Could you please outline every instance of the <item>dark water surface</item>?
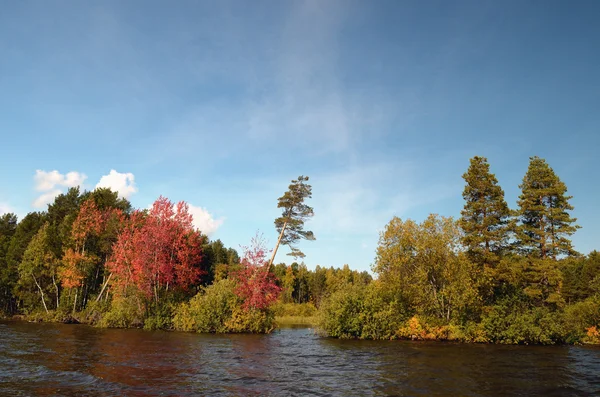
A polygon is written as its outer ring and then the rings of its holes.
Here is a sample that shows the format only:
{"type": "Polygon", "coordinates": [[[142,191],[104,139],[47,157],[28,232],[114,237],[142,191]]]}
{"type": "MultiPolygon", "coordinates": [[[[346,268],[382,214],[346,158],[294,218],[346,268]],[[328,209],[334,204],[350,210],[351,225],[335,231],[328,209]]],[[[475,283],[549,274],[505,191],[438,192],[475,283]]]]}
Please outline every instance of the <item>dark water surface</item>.
{"type": "Polygon", "coordinates": [[[321,338],[308,328],[287,328],[270,335],[208,335],[130,330],[108,330],[79,325],[33,324],[22,322],[0,322],[0,396],[184,396],[188,395],[235,396],[295,395],[340,396],[400,396],[404,395],[495,396],[518,395],[571,396],[600,395],[600,348],[556,346],[552,347],[528,347],[440,343],[343,341],[321,338]]]}

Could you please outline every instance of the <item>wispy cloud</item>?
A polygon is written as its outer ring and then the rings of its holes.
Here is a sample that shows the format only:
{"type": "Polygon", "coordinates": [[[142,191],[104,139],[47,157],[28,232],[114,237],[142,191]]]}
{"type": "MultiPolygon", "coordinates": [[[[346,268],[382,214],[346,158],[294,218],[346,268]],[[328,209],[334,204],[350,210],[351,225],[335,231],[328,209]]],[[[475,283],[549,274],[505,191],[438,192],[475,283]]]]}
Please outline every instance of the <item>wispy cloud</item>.
{"type": "Polygon", "coordinates": [[[447,199],[456,193],[457,188],[446,183],[438,182],[426,185],[419,183],[416,165],[409,163],[387,163],[383,162],[328,174],[312,179],[314,199],[312,203],[318,216],[311,222],[314,229],[329,234],[340,233],[358,235],[375,235],[394,216],[404,217],[413,209],[447,199]]]}
{"type": "Polygon", "coordinates": [[[202,71],[195,83],[206,86],[206,76],[214,76],[217,70],[227,68],[227,75],[217,77],[227,82],[227,90],[212,93],[211,101],[195,98],[186,104],[176,121],[168,126],[169,134],[150,141],[154,148],[160,147],[161,157],[153,156],[152,161],[167,161],[174,156],[196,156],[198,147],[211,147],[210,152],[204,153],[207,158],[218,160],[235,156],[245,156],[251,146],[264,150],[282,146],[315,156],[354,154],[365,138],[384,133],[397,115],[398,97],[393,100],[378,87],[362,85],[357,89],[344,80],[345,65],[341,65],[340,46],[342,31],[347,16],[345,2],[327,1],[305,1],[292,3],[291,7],[269,27],[270,40],[264,42],[263,37],[241,21],[238,25],[226,26],[234,33],[223,35],[218,31],[205,33],[209,52],[196,52],[184,61],[192,65],[199,65],[202,71]],[[231,67],[231,60],[220,52],[211,52],[209,43],[218,43],[231,53],[240,54],[238,67],[231,67]],[[248,45],[259,55],[248,54],[248,45]],[[251,36],[252,42],[247,42],[246,36],[251,36]]]}

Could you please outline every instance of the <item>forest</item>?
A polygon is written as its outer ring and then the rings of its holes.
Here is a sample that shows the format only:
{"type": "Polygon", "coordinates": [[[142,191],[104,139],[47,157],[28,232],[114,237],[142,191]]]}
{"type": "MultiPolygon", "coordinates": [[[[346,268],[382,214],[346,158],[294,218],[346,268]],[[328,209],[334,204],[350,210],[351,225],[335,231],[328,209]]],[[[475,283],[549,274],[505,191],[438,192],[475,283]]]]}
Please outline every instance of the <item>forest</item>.
{"type": "Polygon", "coordinates": [[[31,212],[20,220],[12,213],[0,215],[0,312],[5,316],[37,321],[81,322],[103,327],[126,327],[220,333],[237,332],[269,333],[282,321],[305,321],[316,325],[323,335],[337,338],[439,340],[487,343],[525,344],[600,343],[600,253],[594,251],[586,255],[574,251],[570,238],[578,228],[566,186],[544,159],[532,157],[521,185],[516,209],[509,208],[502,190],[485,157],[473,157],[465,174],[464,207],[457,219],[432,214],[421,222],[393,217],[381,233],[371,273],[319,266],[310,271],[303,262],[274,264],[278,246],[286,244],[297,259],[305,256],[297,247],[299,240],[315,240],[313,233],[304,229],[304,222],[313,216],[313,210],[305,202],[312,193],[307,177],[298,177],[277,203],[283,215],[274,222],[280,236],[272,252],[259,234],[238,251],[208,237],[193,227],[186,202],[174,203],[160,196],[148,210],[134,209],[129,202],[108,189],[81,192],[77,187],[56,197],[44,212],[31,212]]]}

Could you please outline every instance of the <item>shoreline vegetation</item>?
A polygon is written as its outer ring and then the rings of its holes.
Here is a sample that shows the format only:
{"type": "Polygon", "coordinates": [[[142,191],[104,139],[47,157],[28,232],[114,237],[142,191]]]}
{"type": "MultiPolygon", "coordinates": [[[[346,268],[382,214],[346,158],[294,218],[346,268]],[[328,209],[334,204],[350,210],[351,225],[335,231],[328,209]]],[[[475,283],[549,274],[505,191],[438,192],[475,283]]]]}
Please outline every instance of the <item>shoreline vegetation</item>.
{"type": "Polygon", "coordinates": [[[129,202],[106,188],[82,193],[77,187],[57,196],[44,212],[31,212],[19,221],[14,214],[0,214],[0,318],[89,324],[97,327],[157,329],[209,333],[269,333],[281,325],[310,325],[326,336],[336,338],[385,340],[430,340],[508,344],[600,344],[600,254],[596,250],[586,255],[574,251],[570,238],[580,228],[570,213],[573,209],[566,186],[542,158],[532,157],[522,182],[516,208],[509,208],[503,192],[485,157],[473,157],[465,174],[464,206],[458,219],[432,214],[420,222],[393,217],[381,233],[371,274],[349,269],[317,266],[310,271],[303,262],[274,264],[278,245],[287,245],[298,260],[305,256],[297,247],[299,240],[315,240],[313,233],[303,229],[304,221],[313,216],[313,210],[303,202],[312,196],[307,176],[297,178],[278,202],[283,214],[274,222],[280,237],[271,253],[259,234],[240,253],[217,240],[212,241],[193,227],[186,202],[174,203],[160,196],[149,210],[135,210],[129,202]]]}

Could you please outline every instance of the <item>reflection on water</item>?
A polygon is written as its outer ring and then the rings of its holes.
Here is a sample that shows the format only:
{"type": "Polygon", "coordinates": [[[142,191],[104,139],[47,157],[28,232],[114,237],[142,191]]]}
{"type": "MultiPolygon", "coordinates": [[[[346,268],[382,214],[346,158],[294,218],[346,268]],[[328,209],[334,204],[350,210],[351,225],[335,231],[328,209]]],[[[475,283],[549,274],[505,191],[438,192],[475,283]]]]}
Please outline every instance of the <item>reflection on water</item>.
{"type": "Polygon", "coordinates": [[[81,395],[166,396],[204,395],[243,396],[286,395],[359,396],[446,395],[476,396],[505,395],[581,396],[600,394],[600,348],[559,346],[553,347],[530,347],[394,341],[383,342],[363,341],[344,341],[321,338],[308,328],[287,328],[270,335],[206,335],[135,330],[103,330],[80,325],[34,324],[18,322],[1,322],[0,327],[0,395],[77,396],[81,395]]]}

